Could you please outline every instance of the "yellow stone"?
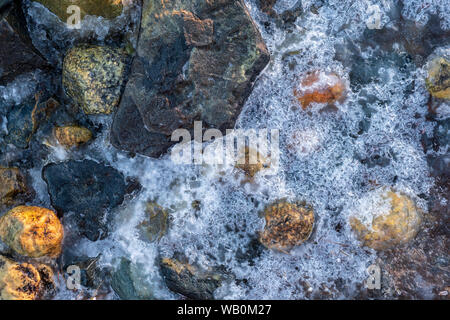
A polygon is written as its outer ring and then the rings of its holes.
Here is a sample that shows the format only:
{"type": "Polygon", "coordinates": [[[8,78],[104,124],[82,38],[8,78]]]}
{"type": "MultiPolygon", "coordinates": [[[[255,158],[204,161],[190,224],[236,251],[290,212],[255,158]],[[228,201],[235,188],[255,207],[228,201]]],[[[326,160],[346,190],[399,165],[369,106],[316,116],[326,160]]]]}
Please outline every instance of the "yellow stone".
{"type": "Polygon", "coordinates": [[[0,256],[0,300],[33,300],[37,298],[39,293],[41,279],[38,270],[33,265],[26,263],[17,263],[2,256],[0,256]]]}
{"type": "Polygon", "coordinates": [[[426,82],[427,88],[431,95],[437,98],[444,99],[450,99],[450,62],[443,57],[439,57],[432,60],[429,65],[428,76],[426,82]]]}
{"type": "Polygon", "coordinates": [[[363,245],[378,250],[384,250],[407,243],[413,239],[419,231],[422,219],[420,211],[412,200],[408,196],[391,191],[387,191],[382,196],[381,206],[387,205],[388,210],[380,214],[374,214],[369,225],[356,216],[350,217],[350,225],[363,245]]]}
{"type": "Polygon", "coordinates": [[[69,148],[83,144],[91,140],[92,134],[90,130],[86,128],[78,126],[65,126],[63,127],[56,127],[54,130],[54,135],[58,142],[65,147],[69,148]]]}
{"type": "Polygon", "coordinates": [[[82,44],[70,49],[65,56],[63,64],[62,82],[65,91],[83,110],[87,115],[96,114],[111,114],[115,109],[119,103],[126,70],[127,55],[125,49],[105,46],[82,44]]]}
{"type": "Polygon", "coordinates": [[[54,257],[60,255],[63,237],[63,227],[55,213],[51,210],[39,207],[27,206],[18,206],[11,210],[0,218],[0,237],[3,242],[17,252],[22,255],[36,258],[44,256],[54,257]]]}
{"type": "Polygon", "coordinates": [[[265,157],[257,151],[246,146],[240,153],[235,167],[245,172],[248,177],[253,178],[257,173],[266,168],[270,167],[270,161],[265,157]]]}
{"type": "Polygon", "coordinates": [[[285,252],[289,251],[292,247],[300,245],[308,239],[312,233],[315,219],[313,208],[305,204],[303,205],[291,203],[283,201],[279,201],[266,207],[264,212],[266,223],[265,227],[259,238],[261,243],[269,249],[274,249],[285,252]]]}

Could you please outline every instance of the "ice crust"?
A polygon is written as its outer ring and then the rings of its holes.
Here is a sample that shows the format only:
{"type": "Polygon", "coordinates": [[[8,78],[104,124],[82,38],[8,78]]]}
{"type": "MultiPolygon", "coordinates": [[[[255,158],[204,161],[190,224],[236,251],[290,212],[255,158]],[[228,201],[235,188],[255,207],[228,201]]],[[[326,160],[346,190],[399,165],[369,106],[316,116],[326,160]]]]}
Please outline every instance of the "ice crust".
{"type": "MultiPolygon", "coordinates": [[[[353,298],[367,276],[366,268],[376,261],[376,252],[361,247],[349,228],[348,217],[363,207],[369,219],[381,209],[371,194],[380,186],[388,186],[407,194],[426,212],[426,204],[424,200],[434,182],[429,176],[426,158],[420,143],[421,134],[433,132],[433,124],[425,120],[428,96],[425,86],[425,68],[409,63],[406,71],[395,64],[379,66],[378,80],[349,90],[345,102],[337,104],[338,112],[322,112],[314,105],[309,112],[301,110],[292,93],[307,72],[318,70],[335,73],[348,82],[351,70],[335,59],[336,46],[348,40],[357,42],[366,28],[367,7],[380,1],[329,0],[326,5],[318,6],[321,1],[302,0],[304,14],[298,18],[292,33],[264,23],[270,19],[258,9],[254,0],[245,0],[250,13],[255,20],[272,55],[272,62],[260,77],[237,122],[236,128],[267,128],[280,130],[281,167],[277,175],[256,175],[253,181],[247,181],[242,172],[232,166],[188,165],[175,165],[168,155],[156,160],[137,155],[132,159],[110,146],[108,133],[111,121],[110,117],[92,117],[93,121],[104,125],[103,133],[88,148],[89,158],[112,165],[127,176],[138,179],[143,188],[136,198],[126,200],[122,206],[110,214],[115,216],[114,230],[107,239],[93,243],[83,239],[77,246],[78,252],[93,257],[102,252],[101,264],[115,267],[123,255],[138,265],[149,286],[153,287],[156,298],[179,299],[163,285],[156,262],[158,255],[171,256],[175,253],[182,253],[193,263],[206,267],[224,265],[233,276],[216,291],[216,298],[233,299],[294,299],[320,297],[353,298]],[[268,250],[255,245],[258,231],[264,227],[264,220],[260,214],[266,205],[283,198],[294,201],[303,200],[314,206],[316,223],[312,237],[289,255],[268,250]],[[170,211],[170,231],[157,243],[147,243],[138,236],[136,226],[143,220],[145,201],[155,201],[170,211]],[[304,137],[315,136],[306,154],[288,152],[289,138],[296,131],[305,132],[304,137]],[[200,210],[193,210],[192,201],[200,200],[200,210]],[[369,127],[361,132],[361,123],[370,123],[369,127]],[[318,7],[317,14],[310,10],[313,5],[318,7]]],[[[449,28],[449,1],[407,1],[401,14],[424,24],[429,14],[439,13],[443,28],[449,28]]],[[[40,45],[46,37],[43,25],[54,22],[54,16],[37,3],[31,3],[29,12],[38,27],[33,31],[34,42],[49,57],[53,48],[40,45]]],[[[99,41],[103,41],[108,28],[113,27],[101,19],[91,18],[80,32],[94,32],[99,41]]],[[[64,153],[55,148],[44,163],[72,158],[81,159],[82,155],[76,151],[64,153]]],[[[57,31],[53,38],[60,47],[74,42],[68,31],[57,31]]],[[[48,202],[37,168],[33,175],[34,182],[43,203],[48,202]]],[[[292,7],[297,0],[280,0],[275,9],[279,13],[292,7]]],[[[391,1],[382,1],[381,10],[383,24],[392,5],[391,1]]],[[[367,49],[360,54],[369,57],[376,53],[367,49]]],[[[58,297],[72,297],[62,289],[58,297]]]]}

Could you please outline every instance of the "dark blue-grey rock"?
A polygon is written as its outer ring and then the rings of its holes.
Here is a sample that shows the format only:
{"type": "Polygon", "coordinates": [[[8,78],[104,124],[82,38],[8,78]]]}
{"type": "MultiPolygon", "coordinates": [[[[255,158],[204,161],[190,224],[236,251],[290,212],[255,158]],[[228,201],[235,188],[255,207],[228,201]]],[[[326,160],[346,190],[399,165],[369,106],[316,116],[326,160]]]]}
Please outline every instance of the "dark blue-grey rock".
{"type": "Polygon", "coordinates": [[[111,137],[112,144],[120,149],[155,157],[164,153],[171,144],[170,136],[175,129],[180,128],[192,129],[194,120],[202,120],[205,127],[212,127],[223,130],[234,127],[235,121],[252,90],[253,82],[269,61],[270,57],[267,49],[257,28],[251,18],[242,0],[180,0],[165,2],[154,0],[144,0],[140,36],[136,55],[132,65],[131,74],[113,123],[111,137]]]}
{"type": "Polygon", "coordinates": [[[127,190],[127,186],[122,174],[113,168],[91,160],[76,161],[72,160],[66,162],[49,164],[43,168],[43,178],[47,183],[52,205],[61,216],[70,213],[70,222],[76,225],[79,229],[81,234],[87,237],[89,240],[94,241],[106,237],[108,230],[108,219],[104,219],[107,211],[116,207],[122,203],[127,190]]]}

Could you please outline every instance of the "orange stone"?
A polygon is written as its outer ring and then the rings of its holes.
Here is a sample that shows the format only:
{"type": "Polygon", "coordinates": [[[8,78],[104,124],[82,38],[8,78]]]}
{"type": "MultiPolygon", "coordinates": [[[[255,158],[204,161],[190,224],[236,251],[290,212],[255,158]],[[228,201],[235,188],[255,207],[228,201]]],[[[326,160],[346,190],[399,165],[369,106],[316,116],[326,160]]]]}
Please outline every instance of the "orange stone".
{"type": "Polygon", "coordinates": [[[48,265],[42,264],[21,263],[9,259],[1,255],[0,256],[0,300],[25,300],[48,299],[53,296],[55,288],[54,275],[53,271],[48,265]]]}
{"type": "Polygon", "coordinates": [[[55,213],[49,209],[30,206],[18,206],[11,210],[0,218],[0,237],[3,242],[19,254],[33,258],[45,256],[54,257],[59,255],[61,251],[63,236],[63,227],[55,213]]]}
{"type": "Polygon", "coordinates": [[[339,76],[334,73],[327,73],[316,71],[306,76],[302,81],[299,89],[294,89],[294,94],[302,106],[303,110],[306,110],[311,103],[334,103],[344,97],[346,87],[344,81],[339,76]]]}
{"type": "Polygon", "coordinates": [[[259,240],[265,247],[287,253],[291,249],[295,246],[297,246],[308,240],[313,230],[314,222],[315,218],[313,208],[306,204],[301,204],[291,203],[284,201],[278,201],[265,208],[264,212],[266,224],[263,231],[260,234],[259,240]]]}
{"type": "Polygon", "coordinates": [[[350,218],[350,225],[360,241],[362,245],[380,251],[389,249],[409,242],[414,239],[420,229],[422,218],[422,214],[412,199],[405,195],[391,191],[384,191],[380,199],[376,203],[375,212],[360,212],[363,210],[357,210],[356,215],[350,218]],[[359,215],[368,214],[372,219],[365,222],[359,215]]]}

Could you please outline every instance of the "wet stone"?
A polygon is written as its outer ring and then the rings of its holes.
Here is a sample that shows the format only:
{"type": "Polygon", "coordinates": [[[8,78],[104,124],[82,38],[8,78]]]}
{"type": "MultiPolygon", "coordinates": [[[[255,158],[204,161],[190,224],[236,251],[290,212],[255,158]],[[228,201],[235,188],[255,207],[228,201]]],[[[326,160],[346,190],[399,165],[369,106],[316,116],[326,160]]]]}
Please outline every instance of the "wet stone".
{"type": "Polygon", "coordinates": [[[35,258],[46,256],[51,257],[56,257],[61,253],[62,247],[63,234],[64,234],[62,225],[55,213],[49,209],[31,206],[18,206],[9,211],[0,218],[0,239],[18,254],[35,258]]]}
{"type": "Polygon", "coordinates": [[[64,269],[67,273],[69,267],[76,266],[80,268],[80,284],[84,287],[97,290],[105,291],[105,287],[109,284],[111,276],[108,269],[100,266],[99,263],[100,255],[96,257],[76,256],[65,250],[63,257],[64,269]]]}
{"type": "Polygon", "coordinates": [[[203,270],[196,266],[185,263],[175,259],[167,258],[161,258],[160,265],[161,273],[168,288],[172,291],[180,294],[190,299],[199,300],[210,300],[214,299],[214,292],[221,284],[223,277],[221,274],[203,270]]]}
{"type": "Polygon", "coordinates": [[[64,126],[62,127],[56,127],[54,130],[54,135],[59,143],[65,147],[68,148],[79,146],[91,140],[92,134],[90,130],[86,128],[78,126],[64,126]]]}
{"type": "Polygon", "coordinates": [[[138,227],[143,238],[152,242],[159,241],[166,233],[168,228],[169,220],[169,215],[166,209],[163,208],[156,203],[152,202],[146,203],[145,216],[144,220],[138,227]]]}
{"type": "Polygon", "coordinates": [[[294,94],[305,111],[309,107],[311,103],[323,103],[332,104],[342,100],[345,95],[346,86],[344,81],[337,75],[333,73],[329,73],[317,71],[305,76],[302,80],[299,88],[294,89],[294,94]]]}
{"type": "Polygon", "coordinates": [[[305,204],[296,204],[283,201],[279,201],[266,207],[264,213],[266,224],[259,238],[261,243],[268,248],[278,250],[282,252],[287,252],[295,246],[299,245],[306,241],[311,235],[314,225],[314,213],[313,208],[305,204]]]}
{"type": "Polygon", "coordinates": [[[82,20],[85,15],[99,16],[103,17],[107,19],[112,19],[118,16],[122,13],[123,7],[121,0],[36,0],[56,15],[63,21],[66,22],[73,13],[68,13],[67,8],[72,5],[77,5],[80,9],[80,16],[82,20]]]}
{"type": "Polygon", "coordinates": [[[37,269],[32,265],[28,263],[17,263],[5,257],[0,255],[0,300],[34,300],[39,297],[40,281],[40,275],[37,269]]]}
{"type": "Polygon", "coordinates": [[[127,187],[123,175],[113,168],[91,160],[75,161],[71,160],[66,162],[49,164],[43,168],[43,178],[47,183],[52,205],[62,216],[71,213],[70,218],[79,228],[81,234],[85,236],[92,241],[105,237],[108,229],[108,222],[104,221],[106,212],[118,206],[123,202],[127,187]]]}
{"type": "Polygon", "coordinates": [[[25,300],[50,299],[56,294],[54,278],[54,273],[51,267],[45,264],[40,264],[22,263],[14,261],[4,256],[0,255],[0,300],[25,300]]]}
{"type": "Polygon", "coordinates": [[[4,85],[13,80],[18,76],[24,74],[37,70],[47,71],[50,69],[48,63],[38,54],[37,50],[33,47],[29,38],[28,33],[25,33],[26,27],[23,26],[25,19],[22,21],[12,20],[16,18],[12,16],[8,19],[0,20],[0,85],[4,85]]]}
{"type": "Polygon", "coordinates": [[[242,150],[241,150],[235,167],[241,170],[245,173],[247,177],[252,178],[259,172],[264,169],[270,167],[270,160],[266,158],[261,154],[255,150],[248,147],[246,147],[242,150]]]}
{"type": "Polygon", "coordinates": [[[437,98],[444,99],[450,99],[450,59],[446,59],[445,57],[437,57],[431,61],[428,71],[428,76],[426,82],[427,88],[431,95],[437,98]]]}
{"type": "Polygon", "coordinates": [[[68,96],[72,98],[82,109],[87,114],[109,114],[114,111],[119,102],[125,78],[126,65],[128,57],[124,49],[104,46],[90,45],[80,45],[69,50],[64,59],[63,68],[63,85],[68,96]]]}
{"type": "MultiPolygon", "coordinates": [[[[391,191],[387,191],[382,194],[377,208],[386,208],[386,212],[379,213],[373,212],[368,212],[372,216],[371,221],[365,222],[357,215],[350,218],[350,223],[351,227],[363,245],[380,251],[388,249],[408,243],[416,236],[420,229],[422,221],[422,214],[413,201],[408,196],[391,191]]],[[[364,214],[367,212],[361,212],[358,214],[364,214]]]]}
{"type": "Polygon", "coordinates": [[[258,31],[241,0],[186,1],[166,2],[144,0],[140,38],[129,81],[113,123],[111,137],[112,144],[120,149],[155,157],[163,153],[173,144],[169,137],[176,128],[193,128],[193,120],[203,120],[206,126],[221,129],[233,128],[235,121],[252,89],[253,82],[269,61],[269,53],[258,31]]]}

